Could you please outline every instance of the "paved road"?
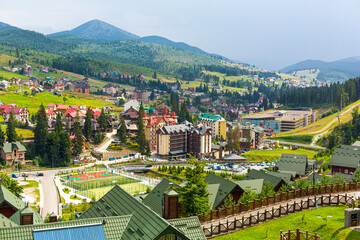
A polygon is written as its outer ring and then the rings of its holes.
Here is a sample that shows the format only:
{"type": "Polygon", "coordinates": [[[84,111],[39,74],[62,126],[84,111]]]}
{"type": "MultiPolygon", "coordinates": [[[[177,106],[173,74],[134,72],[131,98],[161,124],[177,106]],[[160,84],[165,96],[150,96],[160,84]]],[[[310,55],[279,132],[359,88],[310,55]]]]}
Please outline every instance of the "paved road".
{"type": "MultiPolygon", "coordinates": [[[[295,145],[297,146],[310,148],[322,150],[322,149],[326,149],[325,148],[320,146],[316,146],[305,144],[292,142],[280,141],[279,142],[280,144],[287,145],[295,145]]],[[[276,140],[266,139],[265,141],[268,141],[274,143],[278,140],[276,140]]]]}
{"type": "Polygon", "coordinates": [[[57,173],[57,170],[52,170],[50,171],[43,171],[44,176],[43,177],[39,177],[41,186],[40,189],[41,206],[40,207],[41,211],[40,212],[41,216],[44,220],[47,214],[54,213],[58,216],[59,214],[59,200],[58,195],[54,181],[55,173],[57,173]]]}
{"type": "Polygon", "coordinates": [[[97,152],[107,152],[107,148],[109,147],[113,140],[114,141],[116,140],[116,136],[117,130],[114,130],[114,131],[110,133],[106,133],[106,135],[110,140],[108,141],[104,144],[98,149],[97,148],[97,152]]]}

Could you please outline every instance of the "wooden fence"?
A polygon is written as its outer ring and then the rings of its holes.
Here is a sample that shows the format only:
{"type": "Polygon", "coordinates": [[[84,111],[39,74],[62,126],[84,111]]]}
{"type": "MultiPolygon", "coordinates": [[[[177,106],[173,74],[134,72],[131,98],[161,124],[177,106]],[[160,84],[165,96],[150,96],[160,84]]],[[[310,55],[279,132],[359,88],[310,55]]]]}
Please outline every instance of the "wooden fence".
{"type": "Polygon", "coordinates": [[[284,232],[284,234],[281,229],[280,234],[280,240],[321,240],[321,238],[316,233],[313,235],[308,233],[308,231],[304,232],[300,232],[300,230],[299,228],[292,232],[289,230],[288,232],[284,232]]]}
{"type": "Polygon", "coordinates": [[[360,185],[358,182],[352,183],[351,182],[342,184],[319,186],[308,187],[303,189],[295,189],[291,191],[284,192],[280,192],[270,196],[264,197],[259,198],[261,199],[255,199],[252,201],[248,201],[245,203],[235,204],[229,207],[221,207],[215,210],[211,210],[211,211],[196,215],[202,223],[213,220],[218,219],[225,218],[225,217],[238,214],[259,208],[268,206],[274,204],[298,198],[327,194],[338,193],[342,192],[355,191],[360,189],[360,185]]]}
{"type": "Polygon", "coordinates": [[[210,226],[203,226],[203,230],[206,236],[207,237],[211,237],[225,233],[243,229],[247,227],[253,226],[266,221],[275,219],[293,213],[301,211],[319,206],[325,206],[338,205],[341,203],[351,203],[352,198],[347,196],[347,194],[343,195],[338,195],[331,195],[318,197],[317,196],[309,197],[305,200],[301,200],[297,202],[288,203],[274,207],[268,210],[258,211],[254,214],[252,213],[247,216],[243,215],[237,219],[236,217],[232,220],[227,219],[223,222],[220,221],[216,224],[211,223],[210,226]]]}

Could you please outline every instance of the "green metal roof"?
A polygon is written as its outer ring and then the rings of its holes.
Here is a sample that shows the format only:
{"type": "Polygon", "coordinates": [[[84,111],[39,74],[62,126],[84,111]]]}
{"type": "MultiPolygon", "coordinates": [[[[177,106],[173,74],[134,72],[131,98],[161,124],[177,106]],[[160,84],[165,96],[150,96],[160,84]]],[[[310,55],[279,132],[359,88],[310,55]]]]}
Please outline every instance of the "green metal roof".
{"type": "Polygon", "coordinates": [[[175,184],[172,186],[176,187],[177,185],[169,180],[168,179],[164,179],[158,184],[157,184],[155,188],[149,193],[146,196],[142,201],[142,203],[146,205],[160,216],[162,217],[163,215],[163,209],[162,205],[163,199],[163,195],[168,188],[170,187],[170,183],[171,183],[175,184]]]}
{"type": "Polygon", "coordinates": [[[138,201],[119,186],[116,185],[106,194],[85,212],[81,215],[79,219],[83,219],[100,217],[128,215],[133,214],[126,229],[123,233],[121,239],[148,239],[150,240],[157,239],[166,234],[175,234],[179,236],[183,239],[189,239],[185,235],[175,228],[167,221],[161,217],[145,205],[138,201]]]}
{"type": "Polygon", "coordinates": [[[4,143],[3,147],[2,147],[5,153],[9,153],[13,152],[13,151],[16,145],[17,147],[19,152],[26,151],[25,145],[24,147],[20,142],[16,142],[14,143],[4,143]]]}
{"type": "Polygon", "coordinates": [[[132,216],[130,214],[125,216],[118,216],[104,217],[84,219],[71,221],[66,221],[51,223],[42,224],[34,225],[27,225],[15,227],[7,228],[0,228],[0,240],[12,240],[16,239],[27,240],[34,240],[33,231],[35,230],[44,229],[59,228],[81,226],[86,225],[103,223],[103,220],[106,220],[106,224],[103,225],[104,232],[107,240],[117,240],[121,238],[122,234],[125,230],[132,216]]]}
{"type": "Polygon", "coordinates": [[[200,120],[206,120],[210,121],[215,122],[221,119],[223,117],[219,115],[212,115],[205,113],[202,114],[202,115],[197,118],[200,120]]]}
{"type": "Polygon", "coordinates": [[[263,182],[268,181],[270,185],[274,188],[275,188],[280,184],[285,182],[282,178],[276,177],[261,171],[254,170],[250,170],[248,174],[245,176],[243,180],[259,179],[263,179],[265,181],[263,182]]]}
{"type": "Polygon", "coordinates": [[[276,166],[278,167],[279,171],[286,172],[296,172],[296,174],[302,176],[306,175],[307,163],[307,155],[291,154],[282,154],[281,159],[277,162],[276,166]]]}
{"type": "Polygon", "coordinates": [[[196,240],[205,240],[206,238],[202,229],[202,227],[197,217],[190,217],[188,218],[180,218],[176,219],[168,220],[170,223],[172,225],[178,229],[186,235],[189,239],[196,240]]]}
{"type": "Polygon", "coordinates": [[[255,194],[259,194],[261,193],[264,182],[264,179],[250,179],[252,180],[247,180],[235,181],[235,183],[239,185],[241,188],[245,190],[250,189],[251,191],[257,193],[255,194]]]}
{"type": "Polygon", "coordinates": [[[285,181],[291,181],[292,177],[294,177],[296,174],[296,172],[286,172],[288,171],[274,172],[268,171],[267,174],[277,177],[281,178],[285,181]]]}
{"type": "Polygon", "coordinates": [[[220,184],[208,184],[207,189],[209,193],[209,203],[210,209],[214,209],[214,205],[217,195],[217,194],[219,190],[220,184]]]}
{"type": "Polygon", "coordinates": [[[7,189],[4,186],[0,185],[0,204],[1,204],[5,201],[12,206],[18,210],[21,209],[25,208],[25,204],[21,199],[17,197],[7,189]]]}
{"type": "Polygon", "coordinates": [[[359,166],[360,158],[360,151],[343,148],[335,148],[329,163],[329,166],[338,166],[343,167],[356,168],[359,166]]]}
{"type": "Polygon", "coordinates": [[[19,210],[10,217],[9,219],[18,225],[20,225],[21,214],[22,215],[27,215],[32,214],[33,216],[33,224],[35,225],[39,224],[43,224],[44,223],[41,217],[38,212],[37,212],[33,209],[30,207],[25,207],[24,209],[20,210],[19,210]]]}
{"type": "Polygon", "coordinates": [[[11,227],[15,227],[19,225],[15,223],[6,217],[4,215],[0,214],[0,229],[5,228],[11,227]]]}
{"type": "Polygon", "coordinates": [[[213,209],[216,209],[223,201],[238,185],[235,183],[231,181],[225,179],[214,174],[210,174],[206,177],[205,182],[207,182],[209,184],[220,184],[219,188],[218,188],[217,192],[211,193],[216,195],[212,210],[213,209]]]}

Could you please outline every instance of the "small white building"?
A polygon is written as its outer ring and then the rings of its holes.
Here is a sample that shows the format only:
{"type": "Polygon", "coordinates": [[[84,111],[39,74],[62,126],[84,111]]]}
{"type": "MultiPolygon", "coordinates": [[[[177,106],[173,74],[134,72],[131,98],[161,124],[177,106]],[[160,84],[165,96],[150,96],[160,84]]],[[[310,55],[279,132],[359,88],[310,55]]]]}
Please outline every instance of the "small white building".
{"type": "Polygon", "coordinates": [[[139,108],[141,103],[135,99],[132,99],[130,100],[124,104],[124,112],[125,112],[132,107],[135,108],[139,108]]]}
{"type": "Polygon", "coordinates": [[[5,80],[1,80],[3,81],[0,81],[0,88],[9,88],[10,86],[10,82],[5,80]]]}

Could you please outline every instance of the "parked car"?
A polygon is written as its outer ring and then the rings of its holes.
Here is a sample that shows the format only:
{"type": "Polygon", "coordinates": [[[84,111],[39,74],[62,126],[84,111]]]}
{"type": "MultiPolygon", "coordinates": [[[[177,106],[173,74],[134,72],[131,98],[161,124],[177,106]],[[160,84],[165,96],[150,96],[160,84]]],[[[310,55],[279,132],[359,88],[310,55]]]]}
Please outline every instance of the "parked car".
{"type": "Polygon", "coordinates": [[[151,168],[152,166],[153,165],[149,164],[144,167],[148,168],[151,168]]]}
{"type": "Polygon", "coordinates": [[[25,178],[25,177],[29,177],[29,175],[25,173],[21,173],[23,174],[21,176],[25,178]]]}
{"type": "Polygon", "coordinates": [[[14,173],[12,173],[11,177],[14,178],[18,178],[18,175],[14,173]]]}
{"type": "Polygon", "coordinates": [[[111,157],[110,156],[109,161],[111,161],[115,160],[115,157],[111,157]]]}
{"type": "Polygon", "coordinates": [[[40,176],[44,176],[43,173],[39,172],[35,175],[39,177],[40,176]]]}

